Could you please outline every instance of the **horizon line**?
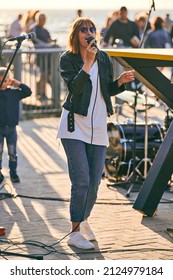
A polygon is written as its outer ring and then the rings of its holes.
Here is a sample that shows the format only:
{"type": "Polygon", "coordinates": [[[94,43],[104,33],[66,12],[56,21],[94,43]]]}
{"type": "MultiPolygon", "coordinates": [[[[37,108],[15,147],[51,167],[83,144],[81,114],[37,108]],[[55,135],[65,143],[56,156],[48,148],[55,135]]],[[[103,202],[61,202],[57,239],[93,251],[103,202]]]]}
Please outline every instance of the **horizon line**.
{"type": "MultiPolygon", "coordinates": [[[[37,7],[33,9],[27,8],[22,8],[19,10],[40,10],[38,9],[43,10],[52,10],[56,9],[52,7],[53,8],[37,8],[37,7]]],[[[108,8],[98,8],[100,9],[96,8],[82,8],[82,10],[104,10],[115,9],[115,7],[110,8],[112,7],[108,8]]],[[[55,8],[58,10],[77,10],[77,8],[55,8]]],[[[1,11],[4,10],[18,10],[20,9],[13,7],[15,8],[2,8],[1,6],[1,11]]],[[[128,8],[128,10],[136,10],[141,8],[128,8]]],[[[159,8],[159,10],[166,10],[171,8],[159,8]]],[[[157,12],[157,9],[154,11],[157,12]]]]}

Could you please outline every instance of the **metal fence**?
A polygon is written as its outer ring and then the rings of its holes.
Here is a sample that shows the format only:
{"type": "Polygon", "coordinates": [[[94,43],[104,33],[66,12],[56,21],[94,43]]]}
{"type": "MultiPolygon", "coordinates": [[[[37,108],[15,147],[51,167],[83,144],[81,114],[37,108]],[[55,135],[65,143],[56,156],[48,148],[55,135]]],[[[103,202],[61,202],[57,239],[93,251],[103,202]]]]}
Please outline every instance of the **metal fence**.
{"type": "MultiPolygon", "coordinates": [[[[60,77],[59,66],[59,59],[61,54],[64,50],[60,48],[32,49],[27,48],[18,51],[15,57],[11,66],[11,70],[14,74],[14,78],[26,84],[31,88],[32,92],[31,96],[22,100],[21,105],[20,115],[20,119],[48,116],[49,115],[54,115],[59,116],[61,113],[61,108],[62,102],[66,95],[66,91],[64,83],[60,77]]],[[[5,49],[2,53],[0,63],[1,66],[8,66],[10,60],[15,50],[11,48],[9,49],[5,49]]]]}

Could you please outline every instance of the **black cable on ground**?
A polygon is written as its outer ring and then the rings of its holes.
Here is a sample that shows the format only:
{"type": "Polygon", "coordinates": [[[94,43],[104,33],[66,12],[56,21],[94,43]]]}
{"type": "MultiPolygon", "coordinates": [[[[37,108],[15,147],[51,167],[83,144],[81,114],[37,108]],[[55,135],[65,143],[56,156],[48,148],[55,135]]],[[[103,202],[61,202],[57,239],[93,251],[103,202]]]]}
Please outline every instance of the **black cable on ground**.
{"type": "Polygon", "coordinates": [[[12,245],[10,246],[17,246],[22,252],[23,248],[19,247],[20,244],[20,246],[25,245],[29,245],[31,246],[40,248],[45,250],[48,252],[41,254],[24,254],[11,252],[7,251],[10,247],[6,248],[4,251],[0,250],[0,256],[1,254],[3,258],[4,255],[10,256],[14,256],[28,258],[32,259],[43,260],[44,256],[48,255],[52,253],[59,253],[56,248],[53,247],[53,246],[42,243],[43,242],[29,240],[22,242],[18,242],[3,238],[4,239],[0,239],[0,243],[12,245]]]}
{"type": "MultiPolygon", "coordinates": [[[[44,256],[54,253],[65,255],[76,255],[76,254],[76,253],[69,254],[71,253],[66,253],[58,251],[54,246],[57,245],[71,233],[70,231],[69,233],[64,236],[58,241],[50,245],[48,245],[38,241],[34,241],[30,240],[22,242],[15,242],[5,239],[0,239],[0,242],[9,244],[13,246],[25,245],[29,245],[35,247],[37,247],[43,249],[47,251],[47,253],[41,254],[24,254],[16,253],[5,251],[0,250],[0,254],[4,259],[8,259],[4,256],[16,256],[33,259],[42,260],[44,256]]],[[[17,197],[34,199],[49,200],[56,201],[69,202],[69,199],[58,198],[44,197],[38,197],[22,195],[18,194],[8,193],[0,193],[0,200],[7,198],[17,198],[17,197]]],[[[88,252],[78,252],[77,254],[93,254],[99,253],[110,252],[116,252],[133,251],[133,252],[141,250],[132,249],[124,250],[116,250],[112,249],[114,250],[100,250],[98,251],[96,250],[88,252]]],[[[99,201],[96,202],[96,204],[118,205],[129,205],[133,204],[134,201],[126,202],[128,201],[121,200],[121,202],[110,202],[110,199],[109,202],[99,201]]],[[[146,250],[155,251],[173,251],[173,249],[159,249],[145,248],[141,251],[148,251],[146,250]]],[[[167,201],[165,202],[159,202],[162,203],[173,203],[173,201],[171,201],[164,199],[167,201]]],[[[7,184],[4,184],[0,189],[1,190],[7,184]]],[[[9,185],[12,193],[12,187],[8,184],[8,187],[9,185]]],[[[19,249],[21,249],[22,250],[23,249],[19,247],[19,249]]],[[[168,230],[167,233],[169,234],[168,230]]]]}
{"type": "MultiPolygon", "coordinates": [[[[107,253],[112,253],[137,252],[146,252],[151,251],[155,252],[157,251],[164,252],[164,251],[168,252],[173,252],[173,247],[172,249],[168,248],[152,248],[146,247],[146,248],[139,249],[141,248],[133,248],[115,249],[109,249],[111,248],[104,249],[100,250],[102,249],[97,250],[97,249],[89,251],[90,250],[86,251],[87,250],[82,251],[82,249],[79,249],[79,251],[74,253],[69,253],[61,252],[54,248],[53,247],[53,251],[52,251],[47,254],[42,254],[38,255],[32,254],[33,255],[20,254],[20,253],[18,254],[10,252],[2,251],[0,249],[0,256],[1,254],[3,258],[4,255],[11,256],[18,256],[27,258],[31,258],[39,260],[43,260],[43,258],[44,256],[52,253],[56,253],[62,255],[68,255],[72,256],[79,255],[98,254],[107,253]]],[[[36,242],[30,241],[25,241],[27,242],[17,243],[21,245],[25,244],[33,246],[40,246],[37,244],[33,244],[36,242]]],[[[41,243],[42,244],[41,247],[41,249],[43,244],[43,246],[46,244],[41,243]]],[[[46,246],[51,247],[47,245],[46,245],[46,246]]],[[[10,241],[6,242],[9,243],[9,242],[10,241]]],[[[39,243],[41,242],[37,242],[39,243]]],[[[52,245],[50,246],[52,247],[52,245]]],[[[133,244],[132,246],[134,246],[133,244]]],[[[15,246],[15,243],[14,244],[15,246]]]]}
{"type": "Polygon", "coordinates": [[[27,258],[39,260],[43,260],[43,256],[39,255],[41,256],[35,255],[23,254],[10,252],[6,251],[4,251],[0,250],[0,255],[2,256],[6,255],[4,256],[15,256],[27,258]]]}

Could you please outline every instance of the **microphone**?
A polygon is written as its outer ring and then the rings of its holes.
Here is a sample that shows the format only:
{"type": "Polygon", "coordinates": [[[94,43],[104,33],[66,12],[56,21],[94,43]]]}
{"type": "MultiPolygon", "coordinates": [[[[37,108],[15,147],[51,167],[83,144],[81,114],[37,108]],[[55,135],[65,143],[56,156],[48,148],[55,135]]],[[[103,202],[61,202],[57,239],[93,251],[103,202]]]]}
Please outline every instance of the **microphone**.
{"type": "Polygon", "coordinates": [[[35,39],[36,37],[36,33],[34,32],[30,32],[32,33],[25,34],[17,37],[13,37],[7,40],[9,41],[13,41],[17,40],[18,41],[22,41],[26,39],[35,39]]]}
{"type": "MultiPolygon", "coordinates": [[[[94,39],[95,39],[95,38],[91,36],[87,38],[86,37],[86,41],[88,44],[94,39]]],[[[94,47],[98,49],[97,45],[97,41],[95,40],[95,41],[92,45],[92,47],[94,47]]]]}

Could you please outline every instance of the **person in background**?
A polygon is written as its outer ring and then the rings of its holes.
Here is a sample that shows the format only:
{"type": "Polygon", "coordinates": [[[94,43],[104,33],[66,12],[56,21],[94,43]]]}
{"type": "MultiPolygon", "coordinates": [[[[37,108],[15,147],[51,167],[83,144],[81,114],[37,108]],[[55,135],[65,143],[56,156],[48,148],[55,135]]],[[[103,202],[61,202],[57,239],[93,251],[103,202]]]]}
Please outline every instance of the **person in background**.
{"type": "MultiPolygon", "coordinates": [[[[108,29],[101,43],[101,46],[104,47],[112,46],[114,48],[138,48],[140,44],[140,38],[139,31],[138,27],[135,22],[128,19],[128,11],[126,7],[122,6],[119,11],[117,18],[113,22],[108,29]]],[[[116,72],[116,76],[119,76],[122,71],[124,71],[124,67],[118,63],[115,59],[116,58],[112,58],[114,65],[114,67],[116,72]]],[[[118,104],[119,110],[119,114],[123,113],[122,112],[122,107],[123,101],[120,99],[116,97],[115,99],[115,103],[118,104]]],[[[131,83],[129,83],[129,87],[131,87],[131,83]]]]}
{"type": "Polygon", "coordinates": [[[170,48],[172,44],[171,42],[171,38],[169,33],[165,27],[165,22],[163,18],[159,16],[158,16],[154,18],[151,24],[151,28],[152,27],[146,34],[144,42],[144,48],[170,48]]]}
{"type": "MultiPolygon", "coordinates": [[[[9,71],[0,89],[0,183],[2,183],[4,176],[1,171],[2,169],[2,159],[4,143],[4,139],[6,139],[7,146],[8,150],[9,162],[9,169],[11,181],[16,183],[21,181],[17,173],[17,134],[16,127],[19,122],[19,106],[20,100],[27,97],[31,95],[31,89],[26,85],[15,79],[11,79],[11,74],[9,71]]],[[[5,74],[7,69],[4,67],[0,67],[0,84],[5,74]]]]}
{"type": "Polygon", "coordinates": [[[20,36],[22,32],[21,19],[22,21],[22,14],[18,14],[17,18],[12,22],[7,33],[8,34],[8,38],[20,36]]]}
{"type": "Polygon", "coordinates": [[[168,31],[169,33],[171,30],[171,28],[173,24],[173,20],[171,20],[170,15],[171,14],[167,13],[164,20],[165,20],[165,27],[168,31]]]}
{"type": "Polygon", "coordinates": [[[105,36],[107,31],[112,23],[112,17],[111,16],[107,16],[106,18],[104,27],[101,28],[100,35],[101,39],[100,44],[102,44],[103,39],[105,36]]]}
{"type": "MultiPolygon", "coordinates": [[[[144,40],[144,48],[171,48],[172,44],[171,39],[171,37],[169,33],[165,27],[165,22],[163,18],[159,16],[156,16],[153,20],[151,24],[151,26],[152,28],[147,32],[145,37],[144,40]]],[[[162,71],[163,69],[163,67],[157,67],[158,70],[162,71]]],[[[172,73],[172,68],[171,71],[172,73]]]]}
{"type": "Polygon", "coordinates": [[[46,22],[47,18],[45,14],[43,13],[38,13],[36,17],[36,24],[31,30],[31,31],[36,33],[36,38],[34,39],[34,43],[35,47],[50,47],[51,45],[51,43],[55,43],[57,41],[53,39],[52,40],[50,33],[45,27],[46,22]]]}
{"type": "Polygon", "coordinates": [[[29,10],[27,14],[23,16],[22,24],[24,32],[29,33],[36,24],[36,15],[41,11],[37,10],[29,10]]]}
{"type": "Polygon", "coordinates": [[[118,18],[113,22],[107,31],[104,37],[102,44],[103,47],[107,47],[109,44],[111,38],[111,45],[114,46],[116,38],[117,39],[123,41],[124,48],[125,47],[132,47],[136,48],[139,47],[140,40],[139,31],[138,27],[135,22],[128,19],[128,11],[126,7],[124,6],[120,8],[120,9],[118,18]]]}
{"type": "Polygon", "coordinates": [[[169,32],[171,39],[172,45],[173,43],[173,23],[170,28],[170,32],[169,32]]]}
{"type": "Polygon", "coordinates": [[[119,15],[119,11],[115,10],[113,12],[108,15],[107,16],[105,21],[105,25],[102,27],[100,32],[101,38],[105,38],[103,37],[105,36],[107,31],[113,22],[117,19],[119,15]]]}
{"type": "Polygon", "coordinates": [[[77,9],[76,11],[76,15],[73,19],[72,22],[78,18],[79,17],[83,17],[83,10],[81,9],[77,9]]]}
{"type": "Polygon", "coordinates": [[[77,11],[77,17],[82,17],[83,15],[83,10],[79,9],[77,11]]]}
{"type": "Polygon", "coordinates": [[[67,243],[69,245],[84,249],[91,249],[96,248],[92,242],[97,239],[91,228],[88,221],[97,197],[98,188],[101,181],[104,165],[106,151],[106,147],[109,144],[107,130],[107,115],[113,115],[113,110],[111,100],[111,96],[115,95],[125,90],[125,83],[134,80],[134,71],[130,70],[121,74],[117,79],[113,80],[113,69],[111,60],[107,53],[97,48],[94,44],[97,32],[95,23],[89,17],[82,17],[75,20],[71,25],[68,39],[67,50],[60,56],[60,73],[67,86],[68,91],[66,100],[63,105],[63,109],[59,127],[57,137],[60,138],[66,154],[68,163],[69,175],[71,182],[70,219],[72,223],[71,230],[67,243]]]}
{"type": "MultiPolygon", "coordinates": [[[[43,100],[47,100],[48,99],[46,95],[46,83],[49,82],[49,84],[51,79],[50,74],[51,62],[51,58],[50,54],[46,54],[40,53],[41,54],[37,54],[36,63],[40,70],[41,76],[40,74],[40,79],[37,83],[37,99],[43,100]]],[[[35,48],[51,48],[56,42],[56,40],[52,39],[50,34],[48,30],[44,27],[46,23],[46,15],[43,13],[38,13],[36,17],[36,21],[37,23],[31,31],[35,33],[36,37],[33,41],[35,48]]]]}
{"type": "Polygon", "coordinates": [[[115,10],[111,13],[111,14],[106,17],[105,23],[104,27],[101,28],[100,34],[101,40],[101,45],[104,37],[105,37],[106,33],[110,27],[113,22],[117,19],[119,15],[119,11],[115,10]]]}
{"type": "Polygon", "coordinates": [[[113,22],[118,19],[119,15],[120,10],[119,12],[119,10],[115,10],[111,13],[110,17],[111,15],[112,21],[113,22]]]}
{"type": "Polygon", "coordinates": [[[151,27],[151,26],[150,22],[147,22],[148,19],[146,14],[141,12],[139,13],[137,13],[135,17],[135,22],[137,25],[139,29],[139,33],[140,39],[141,40],[143,39],[143,35],[144,37],[146,33],[151,27]],[[145,31],[145,34],[144,33],[145,31]]]}

